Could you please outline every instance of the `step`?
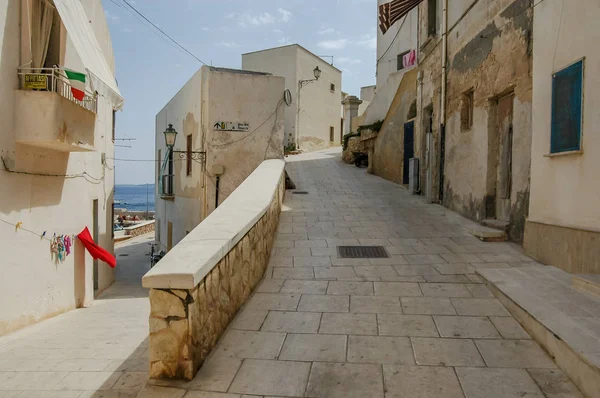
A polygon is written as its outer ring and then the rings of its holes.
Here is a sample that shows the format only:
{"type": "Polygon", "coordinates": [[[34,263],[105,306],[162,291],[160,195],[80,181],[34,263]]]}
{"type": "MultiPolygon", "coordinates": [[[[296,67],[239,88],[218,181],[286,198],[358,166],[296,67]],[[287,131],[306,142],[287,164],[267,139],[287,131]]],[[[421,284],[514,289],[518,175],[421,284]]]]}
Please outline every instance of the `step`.
{"type": "Polygon", "coordinates": [[[472,228],[468,230],[470,234],[476,237],[484,242],[503,242],[507,240],[507,235],[505,231],[500,230],[484,226],[478,226],[472,228]]]}
{"type": "Polygon", "coordinates": [[[573,276],[554,267],[540,265],[524,268],[477,270],[494,295],[523,327],[543,348],[586,397],[600,397],[600,298],[575,289],[572,285],[573,276]]]}
{"type": "Polygon", "coordinates": [[[589,294],[592,294],[600,298],[600,275],[584,274],[580,274],[578,275],[573,275],[572,280],[572,286],[576,288],[589,294]]]}
{"type": "Polygon", "coordinates": [[[486,219],[482,221],[483,225],[488,227],[491,228],[507,232],[510,224],[508,221],[504,221],[495,219],[486,219]]]}

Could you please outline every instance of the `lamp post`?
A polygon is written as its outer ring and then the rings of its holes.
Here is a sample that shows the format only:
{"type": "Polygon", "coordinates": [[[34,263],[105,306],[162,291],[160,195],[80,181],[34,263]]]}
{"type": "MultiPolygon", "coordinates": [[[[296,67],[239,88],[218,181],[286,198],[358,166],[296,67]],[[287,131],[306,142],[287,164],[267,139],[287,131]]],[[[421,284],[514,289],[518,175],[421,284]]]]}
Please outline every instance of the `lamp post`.
{"type": "Polygon", "coordinates": [[[178,132],[174,129],[172,124],[168,124],[168,128],[163,133],[165,138],[165,142],[168,152],[168,174],[163,175],[163,193],[166,195],[173,196],[173,189],[172,185],[174,172],[173,171],[173,154],[178,154],[179,158],[189,161],[195,160],[204,165],[206,158],[206,152],[193,151],[189,150],[183,151],[177,151],[173,149],[175,144],[178,132]],[[168,188],[165,192],[164,185],[164,177],[167,177],[167,186],[168,188]]]}
{"type": "Polygon", "coordinates": [[[296,148],[299,149],[299,140],[300,136],[299,132],[300,128],[300,116],[301,106],[300,102],[301,96],[301,89],[305,86],[312,82],[318,81],[321,75],[321,71],[317,65],[313,70],[314,78],[315,79],[299,80],[298,85],[297,106],[296,129],[296,148]]]}

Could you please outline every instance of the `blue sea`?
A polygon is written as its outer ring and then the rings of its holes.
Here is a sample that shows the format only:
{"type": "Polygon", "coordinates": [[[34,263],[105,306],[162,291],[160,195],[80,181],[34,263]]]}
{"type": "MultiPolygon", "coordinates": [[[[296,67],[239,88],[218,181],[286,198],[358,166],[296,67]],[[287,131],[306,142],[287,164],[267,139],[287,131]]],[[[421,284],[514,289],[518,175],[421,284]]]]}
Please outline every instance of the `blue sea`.
{"type": "Polygon", "coordinates": [[[145,184],[143,185],[115,185],[115,194],[114,196],[115,208],[124,208],[130,211],[146,211],[148,205],[148,211],[154,211],[155,207],[154,200],[155,184],[145,184]]]}

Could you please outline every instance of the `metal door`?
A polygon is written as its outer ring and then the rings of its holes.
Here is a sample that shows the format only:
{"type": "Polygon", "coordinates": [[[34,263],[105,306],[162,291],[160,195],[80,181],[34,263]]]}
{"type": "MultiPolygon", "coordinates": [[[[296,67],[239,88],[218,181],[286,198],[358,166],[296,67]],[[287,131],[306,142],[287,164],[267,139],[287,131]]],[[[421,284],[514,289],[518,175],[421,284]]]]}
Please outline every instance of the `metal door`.
{"type": "Polygon", "coordinates": [[[497,124],[498,140],[498,160],[496,192],[496,219],[504,221],[510,221],[512,180],[512,159],[513,127],[513,111],[514,95],[512,93],[498,100],[497,124]]]}
{"type": "Polygon", "coordinates": [[[410,159],[414,157],[414,121],[412,121],[404,124],[404,142],[403,175],[403,184],[408,184],[410,178],[409,165],[410,159]]]}

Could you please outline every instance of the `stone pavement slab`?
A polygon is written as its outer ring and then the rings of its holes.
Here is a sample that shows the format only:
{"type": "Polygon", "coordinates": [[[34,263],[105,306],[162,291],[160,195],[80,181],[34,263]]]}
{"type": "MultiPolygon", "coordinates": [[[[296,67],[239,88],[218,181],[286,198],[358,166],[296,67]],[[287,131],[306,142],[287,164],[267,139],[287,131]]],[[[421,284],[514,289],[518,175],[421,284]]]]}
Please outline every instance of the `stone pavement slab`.
{"type": "MultiPolygon", "coordinates": [[[[474,223],[438,205],[427,204],[423,197],[409,195],[403,187],[368,174],[363,170],[341,163],[338,152],[331,150],[287,157],[287,172],[299,190],[308,191],[307,195],[286,194],[273,252],[265,277],[192,382],[150,381],[141,397],[157,397],[156,388],[171,387],[163,393],[195,398],[301,397],[310,398],[450,398],[493,397],[499,391],[509,397],[523,393],[534,397],[547,391],[551,398],[577,397],[565,375],[544,373],[557,370],[551,361],[511,316],[475,273],[477,269],[512,268],[509,262],[524,263],[526,258],[512,244],[480,242],[466,231],[474,223]],[[391,257],[382,259],[340,259],[337,252],[338,245],[382,245],[391,257]],[[490,391],[490,385],[505,389],[490,391]]],[[[139,380],[132,374],[132,384],[139,380]]]]}

